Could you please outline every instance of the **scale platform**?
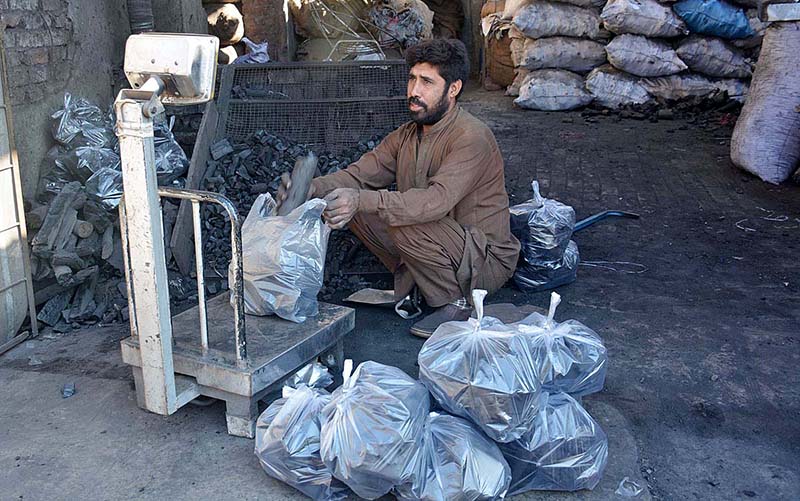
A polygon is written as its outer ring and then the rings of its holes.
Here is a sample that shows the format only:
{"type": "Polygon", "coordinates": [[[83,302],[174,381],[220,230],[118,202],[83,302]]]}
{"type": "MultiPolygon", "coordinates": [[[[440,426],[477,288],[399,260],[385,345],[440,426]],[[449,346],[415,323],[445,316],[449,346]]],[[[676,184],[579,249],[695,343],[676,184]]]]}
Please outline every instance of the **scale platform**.
{"type": "MultiPolygon", "coordinates": [[[[340,368],[343,361],[343,339],[355,326],[355,311],[350,308],[319,302],[319,315],[299,324],[273,316],[246,316],[247,359],[236,364],[233,311],[229,294],[223,293],[207,302],[208,334],[209,351],[205,357],[201,350],[198,307],[192,308],[172,317],[173,363],[180,406],[202,395],[226,401],[226,417],[229,434],[253,438],[258,411],[258,401],[278,387],[291,374],[320,355],[332,355],[340,368]]],[[[139,406],[144,408],[143,381],[138,336],[131,336],[121,341],[123,361],[132,366],[139,406]]]]}

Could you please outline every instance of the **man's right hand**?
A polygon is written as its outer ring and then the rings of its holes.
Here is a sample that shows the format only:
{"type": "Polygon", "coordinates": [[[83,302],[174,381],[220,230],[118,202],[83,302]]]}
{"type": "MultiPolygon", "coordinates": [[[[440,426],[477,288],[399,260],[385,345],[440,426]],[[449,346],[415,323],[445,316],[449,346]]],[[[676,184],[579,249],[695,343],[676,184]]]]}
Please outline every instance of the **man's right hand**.
{"type": "MultiPolygon", "coordinates": [[[[281,183],[279,187],[276,195],[276,199],[277,207],[281,206],[288,196],[289,190],[292,186],[291,175],[289,172],[284,172],[281,177],[281,183]]],[[[313,183],[309,186],[309,190],[306,196],[306,200],[312,198],[314,191],[313,183]]]]}

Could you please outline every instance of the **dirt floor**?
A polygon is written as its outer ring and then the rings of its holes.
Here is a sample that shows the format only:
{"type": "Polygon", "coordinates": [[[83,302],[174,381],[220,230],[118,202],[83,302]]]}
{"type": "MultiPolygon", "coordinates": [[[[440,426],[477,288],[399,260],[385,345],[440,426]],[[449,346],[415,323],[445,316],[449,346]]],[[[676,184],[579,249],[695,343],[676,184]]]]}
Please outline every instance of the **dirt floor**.
{"type": "MultiPolygon", "coordinates": [[[[642,219],[602,222],[575,235],[582,261],[576,282],[558,289],[563,299],[556,319],[576,318],[599,332],[608,347],[610,364],[605,391],[586,399],[587,407],[610,432],[610,471],[593,499],[609,499],[623,474],[639,480],[654,499],[800,499],[800,490],[800,294],[800,186],[771,186],[735,169],[729,162],[730,116],[718,115],[653,122],[613,116],[519,111],[501,94],[472,90],[465,95],[464,106],[491,125],[506,160],[506,178],[512,204],[529,198],[531,180],[539,180],[544,195],[574,206],[579,219],[609,208],[638,212],[642,219]]],[[[216,498],[289,499],[293,493],[258,476],[250,441],[225,437],[221,406],[190,408],[166,419],[136,410],[129,369],[119,361],[118,342],[126,327],[113,325],[25,343],[0,360],[5,389],[0,394],[6,402],[0,416],[0,476],[0,498],[57,499],[59,492],[88,492],[88,499],[158,498],[172,491],[176,500],[197,492],[216,498]],[[58,387],[65,381],[77,381],[78,394],[62,402],[58,387]],[[228,476],[227,483],[214,483],[202,468],[228,476]],[[164,444],[180,447],[185,460],[164,459],[175,453],[164,444]],[[94,471],[110,461],[115,465],[102,474],[94,471]],[[204,480],[215,487],[196,490],[204,480]],[[149,472],[135,479],[136,468],[149,472]],[[46,485],[52,477],[64,484],[46,485]],[[65,408],[74,399],[75,410],[65,408]]],[[[358,308],[355,332],[346,341],[345,353],[356,362],[372,360],[395,365],[416,376],[416,354],[423,342],[407,334],[410,323],[381,308],[358,308]]],[[[507,285],[489,301],[545,306],[550,293],[525,294],[507,285]]],[[[333,298],[339,302],[349,291],[341,290],[333,298]]],[[[534,499],[553,499],[546,493],[534,499]]]]}

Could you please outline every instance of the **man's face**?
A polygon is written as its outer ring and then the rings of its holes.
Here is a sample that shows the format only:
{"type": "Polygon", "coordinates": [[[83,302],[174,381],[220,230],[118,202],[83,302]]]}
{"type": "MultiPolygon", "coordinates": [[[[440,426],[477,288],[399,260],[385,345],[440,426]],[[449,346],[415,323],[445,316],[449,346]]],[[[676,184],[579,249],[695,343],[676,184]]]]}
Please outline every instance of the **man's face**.
{"type": "Polygon", "coordinates": [[[439,121],[449,109],[451,104],[448,95],[448,87],[445,80],[439,73],[436,67],[428,63],[420,63],[413,66],[410,70],[407,91],[409,110],[412,120],[420,125],[432,125],[439,121]]]}

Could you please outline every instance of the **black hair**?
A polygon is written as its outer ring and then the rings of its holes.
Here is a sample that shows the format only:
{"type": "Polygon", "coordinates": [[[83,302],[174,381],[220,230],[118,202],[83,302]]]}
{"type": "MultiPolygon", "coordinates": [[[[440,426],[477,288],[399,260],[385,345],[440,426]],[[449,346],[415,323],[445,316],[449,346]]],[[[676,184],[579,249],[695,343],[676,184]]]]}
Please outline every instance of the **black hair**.
{"type": "Polygon", "coordinates": [[[463,90],[469,76],[469,59],[465,45],[458,39],[434,39],[424,41],[407,49],[405,53],[406,62],[410,68],[419,63],[427,63],[437,67],[439,73],[446,82],[446,89],[457,80],[462,80],[462,88],[456,98],[458,98],[463,90]]]}

